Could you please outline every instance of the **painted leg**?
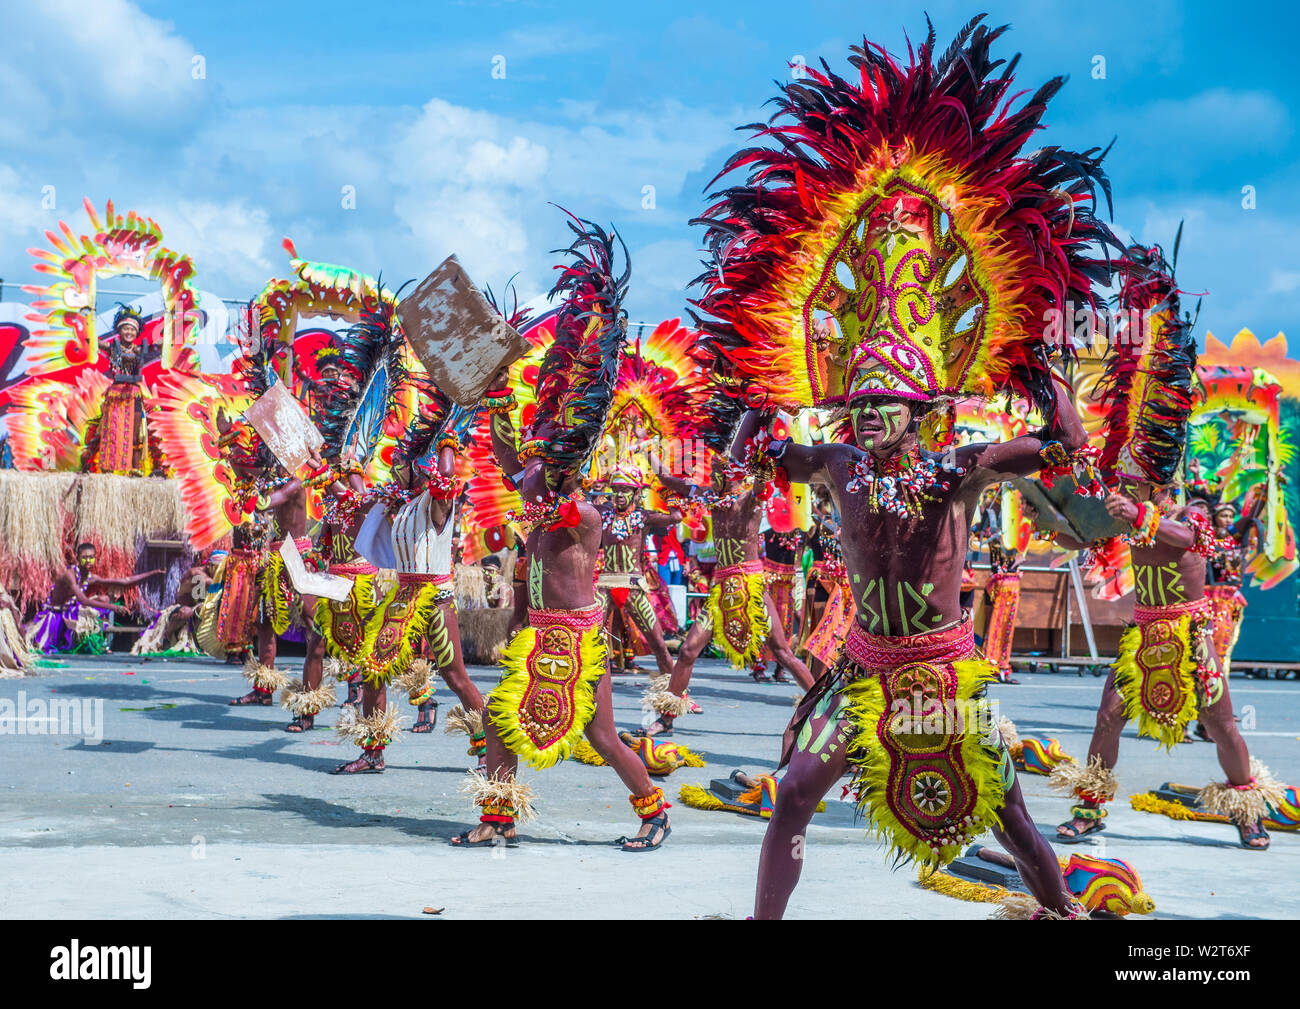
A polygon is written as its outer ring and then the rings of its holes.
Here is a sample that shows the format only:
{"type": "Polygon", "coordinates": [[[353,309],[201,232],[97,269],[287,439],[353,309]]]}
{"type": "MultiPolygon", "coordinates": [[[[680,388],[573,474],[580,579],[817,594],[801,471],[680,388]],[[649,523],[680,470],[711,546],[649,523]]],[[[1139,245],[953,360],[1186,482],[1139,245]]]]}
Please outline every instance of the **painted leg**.
{"type": "MultiPolygon", "coordinates": [[[[652,795],[656,789],[642,760],[619,739],[614,719],[610,679],[607,674],[598,681],[595,691],[595,712],[585,731],[586,738],[594,748],[616,772],[631,795],[641,797],[652,795]]],[[[643,820],[636,838],[657,838],[660,830],[666,836],[671,824],[665,813],[660,821],[643,820]]]]}
{"type": "Polygon", "coordinates": [[[1041,906],[1063,916],[1071,909],[1073,899],[1066,888],[1057,859],[1049,843],[1039,832],[1028,813],[1018,779],[1007,794],[1002,808],[999,813],[1003,827],[993,832],[999,841],[1015,859],[1018,872],[1032,894],[1041,906]]]}
{"type": "MultiPolygon", "coordinates": [[[[1117,763],[1120,737],[1126,721],[1123,701],[1115,686],[1113,669],[1105,683],[1088,752],[1087,764],[1092,764],[1094,758],[1098,758],[1103,768],[1113,770],[1117,763]]],[[[1096,826],[1097,821],[1076,816],[1057,827],[1057,834],[1064,838],[1072,838],[1088,831],[1096,826]]],[[[1099,807],[1099,802],[1084,800],[1077,804],[1090,809],[1099,807]]]]}
{"type": "Polygon", "coordinates": [[[790,646],[783,627],[777,619],[776,608],[769,594],[764,594],[771,628],[766,643],[779,665],[792,673],[801,687],[806,691],[812,687],[814,680],[806,665],[796,656],[790,646]]]}
{"type": "Polygon", "coordinates": [[[789,898],[799,880],[805,855],[807,827],[820,801],[839,780],[847,768],[847,742],[851,729],[841,716],[842,704],[839,695],[829,695],[800,730],[790,763],[778,786],[773,813],[763,840],[759,863],[754,916],[758,919],[779,919],[784,915],[789,898]]]}

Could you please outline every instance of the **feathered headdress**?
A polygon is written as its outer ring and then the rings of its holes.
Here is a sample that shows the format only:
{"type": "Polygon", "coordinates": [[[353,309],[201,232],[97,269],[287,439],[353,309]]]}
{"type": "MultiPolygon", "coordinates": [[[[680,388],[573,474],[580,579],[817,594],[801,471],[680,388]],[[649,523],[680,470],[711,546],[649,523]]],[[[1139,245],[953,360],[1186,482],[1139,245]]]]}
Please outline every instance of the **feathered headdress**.
{"type": "Polygon", "coordinates": [[[1109,277],[1109,262],[1084,255],[1090,243],[1118,244],[1092,211],[1095,190],[1109,191],[1096,148],[1077,155],[1053,147],[1022,154],[1063,79],[1054,77],[1013,112],[1012,82],[1017,60],[992,60],[989,49],[1005,29],[980,26],[982,15],[970,21],[936,63],[934,27],[905,67],[868,40],[852,50],[853,80],[834,75],[827,64],[782,87],[772,122],[745,127],[777,146],[747,148],[732,156],[719,176],[747,169],[745,183],[721,190],[703,218],[713,258],[696,282],[703,290],[698,321],[716,363],[764,389],[772,405],[794,408],[842,402],[854,393],[877,391],[924,401],[953,394],[989,395],[1009,386],[1050,407],[1048,319],[1093,303],[1092,285],[1109,277]]]}
{"type": "Polygon", "coordinates": [[[119,307],[114,316],[113,323],[113,331],[116,332],[122,323],[127,321],[131,321],[135,322],[139,331],[143,332],[143,319],[141,311],[134,307],[119,303],[119,307]]]}
{"type": "MultiPolygon", "coordinates": [[[[1125,254],[1123,284],[1115,299],[1120,324],[1098,389],[1104,417],[1100,467],[1107,479],[1124,476],[1165,485],[1174,480],[1185,449],[1197,350],[1193,334],[1194,318],[1180,314],[1179,294],[1171,266],[1159,245],[1148,248],[1134,245],[1125,254]]],[[[1181,236],[1181,225],[1174,249],[1175,263],[1181,236]]]]}
{"type": "MultiPolygon", "coordinates": [[[[345,455],[359,465],[366,461],[379,438],[388,406],[394,377],[401,374],[400,357],[405,338],[396,320],[396,295],[363,308],[359,318],[343,335],[337,347],[326,348],[326,361],[339,366],[341,377],[323,383],[324,387],[316,418],[324,441],[323,457],[334,462],[345,455]]],[[[316,364],[322,364],[319,350],[316,364]]]]}
{"type": "Polygon", "coordinates": [[[565,298],[555,322],[555,338],[539,370],[536,423],[521,451],[521,460],[538,456],[557,469],[572,472],[579,470],[599,441],[617,377],[621,350],[626,338],[626,321],[621,307],[630,276],[630,263],[625,246],[615,230],[609,234],[596,224],[572,216],[568,224],[575,236],[572,246],[561,252],[573,258],[569,264],[556,267],[561,273],[549,296],[565,298]],[[622,251],[625,266],[620,276],[615,274],[615,240],[622,251]],[[545,428],[548,433],[539,437],[538,430],[545,428]]]}

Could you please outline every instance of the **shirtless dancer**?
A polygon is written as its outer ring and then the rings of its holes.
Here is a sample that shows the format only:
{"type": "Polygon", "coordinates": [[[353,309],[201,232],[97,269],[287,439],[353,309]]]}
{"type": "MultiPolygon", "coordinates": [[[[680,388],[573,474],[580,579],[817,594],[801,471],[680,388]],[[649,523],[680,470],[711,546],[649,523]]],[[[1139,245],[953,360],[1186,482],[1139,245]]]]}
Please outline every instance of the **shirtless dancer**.
{"type": "MultiPolygon", "coordinates": [[[[991,724],[955,729],[933,733],[928,718],[909,731],[895,721],[918,709],[929,714],[940,704],[971,712],[996,674],[975,650],[970,620],[958,603],[971,515],[984,487],[1001,479],[1033,473],[1043,465],[1040,453],[1053,438],[1071,453],[1086,440],[1067,389],[1056,386],[1057,429],[999,444],[969,445],[956,450],[953,470],[919,449],[918,426],[928,404],[902,395],[892,376],[866,358],[853,374],[848,399],[856,445],[830,444],[808,447],[786,441],[770,443],[767,452],[793,483],[827,483],[840,515],[843,558],[858,604],[857,619],[840,659],[803,699],[784,736],[781,766],[788,765],[761,851],[755,917],[781,918],[804,865],[798,844],[818,803],[849,769],[855,769],[861,808],[902,855],[946,859],[988,827],[1015,858],[1020,875],[1041,905],[1057,916],[1076,913],[1054,854],[1029,817],[1009,755],[991,724]],[[910,757],[909,735],[915,749],[943,752],[938,761],[910,757]],[[891,497],[880,478],[890,476],[902,492],[891,497]],[[896,723],[881,729],[878,743],[875,728],[883,717],[896,723]]],[[[758,421],[751,413],[742,426],[742,438],[758,421]]]]}
{"type": "Polygon", "coordinates": [[[657,693],[653,701],[658,718],[642,731],[645,736],[672,735],[674,720],[690,708],[687,692],[696,659],[711,640],[719,644],[736,669],[744,669],[758,658],[765,643],[778,664],[793,674],[801,687],[808,690],[814,681],[805,665],[793,652],[766,587],[760,555],[759,529],[762,519],[762,505],[753,488],[729,474],[724,460],[714,457],[709,488],[704,490],[664,471],[659,477],[664,486],[684,499],[704,501],[710,509],[717,564],[712,576],[712,590],[705,616],[694,623],[685,638],[674,665],[667,691],[657,693]]]}
{"type": "MultiPolygon", "coordinates": [[[[1086,766],[1073,765],[1053,771],[1051,786],[1072,792],[1080,802],[1071,808],[1072,818],[1058,827],[1058,837],[1067,844],[1104,829],[1105,803],[1114,797],[1119,786],[1112,771],[1117,762],[1121,731],[1131,718],[1139,719],[1139,734],[1155,738],[1168,748],[1183,740],[1187,724],[1197,715],[1209,732],[1228,782],[1210,784],[1199,796],[1202,808],[1227,816],[1236,826],[1242,847],[1261,851],[1270,845],[1262,820],[1269,804],[1280,801],[1281,789],[1258,761],[1253,761],[1234,719],[1227,681],[1213,642],[1209,603],[1205,596],[1206,565],[1215,548],[1208,501],[1194,492],[1185,508],[1174,507],[1167,488],[1152,494],[1152,485],[1142,482],[1134,487],[1139,500],[1116,492],[1106,498],[1107,512],[1135,529],[1128,535],[1135,580],[1135,625],[1126,630],[1121,640],[1120,653],[1103,688],[1086,766]]],[[[1077,549],[1082,545],[1060,535],[1057,541],[1077,549]]]]}
{"type": "MultiPolygon", "coordinates": [[[[653,784],[641,759],[620,740],[615,725],[600,606],[595,597],[595,571],[602,540],[602,515],[581,494],[581,472],[601,436],[626,330],[620,305],[627,278],[614,279],[614,238],[588,222],[573,226],[575,262],[565,270],[552,293],[567,296],[556,322],[556,338],[542,365],[536,419],[526,442],[518,447],[511,413],[505,408],[492,414],[491,439],[498,464],[524,500],[522,519],[533,526],[528,536],[528,626],[513,637],[502,654],[503,676],[487,700],[487,776],[474,775],[469,788],[481,812],[480,824],[450,840],[454,846],[517,844],[515,821],[530,814],[530,789],[516,780],[519,755],[541,770],[566,757],[581,734],[621,778],[641,827],[635,837],[617,840],[625,852],[656,851],[672,830],[662,790],[653,784]]],[[[490,402],[506,404],[512,395],[503,370],[486,396],[490,402]]]]}
{"type": "MultiPolygon", "coordinates": [[[[274,535],[280,536],[263,546],[259,577],[259,616],[257,622],[257,660],[245,666],[245,676],[252,682],[252,691],[227,703],[233,706],[273,704],[275,690],[288,686],[288,677],[275,667],[278,636],[285,633],[296,615],[301,621],[314,611],[316,597],[302,596],[298,608],[294,604],[299,601],[278,552],[284,538],[292,537],[301,554],[308,552],[313,545],[307,534],[307,488],[299,477],[293,476],[272,490],[258,491],[253,518],[264,538],[274,535]]],[[[318,645],[316,661],[323,661],[323,642],[318,645]]],[[[250,475],[236,467],[237,474],[243,476],[250,475]]],[[[314,659],[309,650],[307,662],[314,659]]]]}
{"type": "MultiPolygon", "coordinates": [[[[681,520],[681,511],[662,512],[640,508],[640,500],[644,485],[640,473],[632,466],[620,466],[609,480],[610,502],[601,506],[603,567],[601,576],[637,576],[643,578],[645,540],[647,533],[664,534],[681,520]]],[[[633,623],[644,637],[655,658],[660,676],[666,679],[672,675],[673,661],[664,640],[663,632],[645,587],[622,585],[606,589],[612,607],[620,612],[625,625],[633,623]]]]}

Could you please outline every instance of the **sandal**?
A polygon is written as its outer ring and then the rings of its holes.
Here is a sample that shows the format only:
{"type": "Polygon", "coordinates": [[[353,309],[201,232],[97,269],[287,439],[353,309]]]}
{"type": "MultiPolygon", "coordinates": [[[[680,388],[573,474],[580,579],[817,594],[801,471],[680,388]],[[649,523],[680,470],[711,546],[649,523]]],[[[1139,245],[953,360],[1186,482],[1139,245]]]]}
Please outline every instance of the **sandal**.
{"type": "Polygon", "coordinates": [[[296,717],[285,727],[285,731],[289,733],[300,733],[311,730],[314,726],[314,715],[301,715],[296,717]]]}
{"type": "Polygon", "coordinates": [[[431,701],[418,707],[418,713],[416,723],[408,730],[413,733],[427,733],[432,732],[437,723],[438,701],[431,701]]]}
{"type": "Polygon", "coordinates": [[[1248,830],[1246,824],[1234,823],[1239,833],[1239,842],[1242,847],[1248,850],[1259,851],[1264,851],[1268,849],[1271,842],[1268,834],[1261,821],[1257,820],[1253,822],[1253,829],[1248,830]],[[1256,839],[1263,839],[1266,843],[1262,845],[1254,845],[1249,842],[1256,839]]]}
{"type": "Polygon", "coordinates": [[[334,774],[378,774],[384,772],[385,768],[382,756],[373,759],[366,752],[351,762],[338,765],[329,773],[334,774]]]}
{"type": "Polygon", "coordinates": [[[644,737],[655,739],[672,737],[674,733],[673,724],[672,720],[665,722],[661,717],[647,726],[635,729],[630,733],[633,737],[640,738],[644,737]],[[656,723],[661,726],[660,731],[653,733],[649,731],[656,723]]]}
{"type": "Polygon", "coordinates": [[[1087,836],[1104,831],[1107,827],[1102,819],[1086,821],[1089,825],[1081,830],[1073,826],[1073,820],[1065,822],[1058,826],[1058,831],[1056,836],[1053,840],[1063,844],[1073,844],[1078,843],[1087,836]],[[1071,835],[1060,834],[1062,828],[1077,831],[1071,835]]]}
{"type": "Polygon", "coordinates": [[[781,684],[787,684],[793,682],[792,678],[788,676],[786,670],[782,667],[777,667],[772,678],[774,682],[781,684]]]}
{"type": "Polygon", "coordinates": [[[272,693],[253,690],[248,693],[239,697],[232,699],[228,702],[228,706],[271,706],[273,702],[273,698],[272,693]]]}
{"type": "Polygon", "coordinates": [[[749,673],[756,683],[767,683],[772,682],[772,678],[767,675],[763,669],[753,669],[749,673]]]}
{"type": "Polygon", "coordinates": [[[490,824],[493,831],[492,835],[476,841],[469,840],[469,836],[474,828],[464,831],[448,840],[449,846],[461,848],[491,847],[498,846],[498,842],[504,842],[504,846],[508,848],[519,848],[519,842],[517,837],[506,837],[505,832],[509,825],[494,822],[490,824]]]}
{"type": "Polygon", "coordinates": [[[668,815],[666,809],[655,816],[642,821],[652,827],[651,833],[643,837],[620,837],[614,843],[621,846],[621,850],[625,852],[639,852],[657,850],[671,833],[671,827],[667,825],[668,815]],[[660,832],[657,840],[652,840],[655,836],[655,830],[660,832]]]}

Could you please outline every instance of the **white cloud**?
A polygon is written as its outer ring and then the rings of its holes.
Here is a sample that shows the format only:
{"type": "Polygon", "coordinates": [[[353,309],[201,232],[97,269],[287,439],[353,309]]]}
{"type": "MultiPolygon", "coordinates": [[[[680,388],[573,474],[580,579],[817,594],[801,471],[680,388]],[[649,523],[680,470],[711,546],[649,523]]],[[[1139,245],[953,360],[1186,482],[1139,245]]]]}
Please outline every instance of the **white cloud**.
{"type": "Polygon", "coordinates": [[[163,229],[164,240],[168,247],[188,254],[195,259],[200,281],[207,287],[207,278],[214,274],[239,287],[241,294],[256,293],[277,270],[283,273],[282,261],[272,262],[268,255],[274,236],[266,211],[248,206],[241,200],[226,202],[181,199],[173,206],[162,205],[149,211],[163,229]]]}
{"type": "Polygon", "coordinates": [[[207,97],[205,81],[192,78],[194,46],[175,33],[173,24],[150,17],[127,0],[98,0],[89,4],[75,0],[43,0],[39,3],[11,5],[5,14],[6,32],[13,45],[7,46],[5,84],[27,77],[36,87],[17,93],[25,102],[14,109],[15,94],[6,86],[6,105],[22,115],[83,117],[94,109],[114,116],[114,126],[170,125],[207,97]]]}

